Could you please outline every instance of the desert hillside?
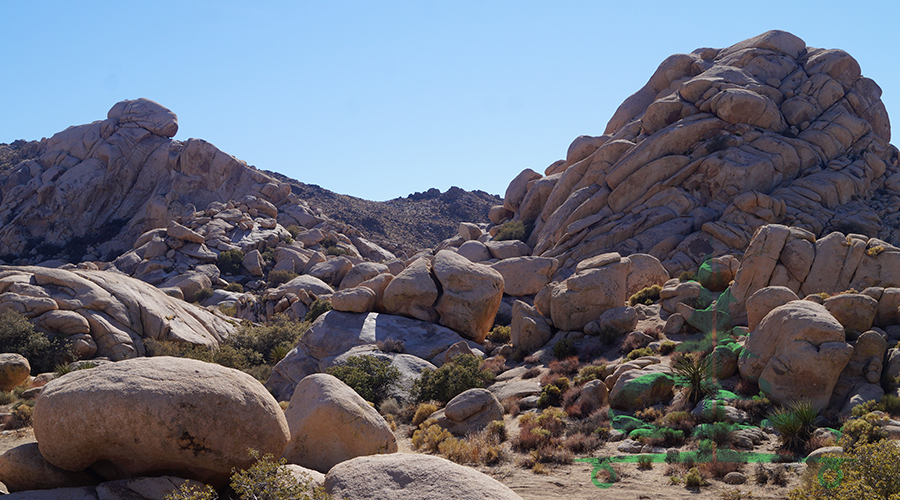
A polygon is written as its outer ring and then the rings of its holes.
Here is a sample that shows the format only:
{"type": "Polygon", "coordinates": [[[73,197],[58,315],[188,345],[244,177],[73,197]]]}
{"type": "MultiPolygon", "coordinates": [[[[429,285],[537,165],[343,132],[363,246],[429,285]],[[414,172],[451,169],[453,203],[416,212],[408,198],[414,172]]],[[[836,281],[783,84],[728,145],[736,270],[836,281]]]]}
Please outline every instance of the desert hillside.
{"type": "Polygon", "coordinates": [[[149,98],[116,102],[103,120],[69,128],[43,140],[0,145],[0,489],[8,498],[137,499],[282,498],[406,499],[687,498],[894,498],[900,490],[900,226],[900,159],[878,85],[843,50],[814,48],[788,32],[771,31],[724,48],[704,48],[666,58],[644,86],[621,104],[600,136],[578,136],[562,160],[513,175],[502,199],[480,191],[431,189],[387,202],[360,200],[250,166],[201,139],[175,141],[176,113],[149,98]]]}

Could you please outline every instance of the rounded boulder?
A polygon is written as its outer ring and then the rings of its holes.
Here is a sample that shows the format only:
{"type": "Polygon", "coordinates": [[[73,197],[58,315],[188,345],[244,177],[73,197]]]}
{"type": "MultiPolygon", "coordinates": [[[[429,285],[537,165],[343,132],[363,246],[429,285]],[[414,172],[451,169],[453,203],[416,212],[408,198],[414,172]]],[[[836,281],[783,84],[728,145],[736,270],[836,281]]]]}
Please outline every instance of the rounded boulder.
{"type": "Polygon", "coordinates": [[[288,442],[289,434],[287,422],[277,402],[259,382],[241,371],[195,360],[169,357],[149,357],[104,364],[96,368],[72,372],[47,384],[34,405],[34,431],[41,454],[51,464],[68,471],[80,471],[89,468],[109,480],[152,475],[175,470],[182,476],[213,484],[225,484],[233,468],[246,468],[255,463],[247,451],[252,448],[262,453],[280,454],[288,442]]]}
{"type": "Polygon", "coordinates": [[[282,456],[290,463],[313,469],[326,474],[335,464],[360,456],[396,452],[398,448],[395,437],[384,418],[351,388],[332,375],[319,373],[307,376],[297,384],[285,414],[290,428],[290,440],[282,456]]]}
{"type": "Polygon", "coordinates": [[[5,391],[9,391],[26,381],[30,374],[31,368],[29,362],[24,356],[14,353],[8,353],[6,354],[0,354],[0,390],[5,391]]]}

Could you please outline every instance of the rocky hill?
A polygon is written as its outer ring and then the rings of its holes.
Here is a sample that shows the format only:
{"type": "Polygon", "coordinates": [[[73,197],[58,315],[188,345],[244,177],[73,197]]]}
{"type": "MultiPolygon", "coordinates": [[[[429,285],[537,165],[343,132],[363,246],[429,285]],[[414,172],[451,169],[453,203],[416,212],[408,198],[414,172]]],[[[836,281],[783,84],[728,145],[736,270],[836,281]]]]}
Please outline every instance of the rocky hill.
{"type": "Polygon", "coordinates": [[[382,202],[371,201],[336,193],[312,184],[306,184],[274,172],[264,171],[280,181],[290,184],[294,194],[333,219],[352,225],[372,240],[393,251],[402,250],[406,251],[435,246],[442,240],[452,237],[457,232],[460,220],[478,223],[487,223],[489,209],[503,199],[480,190],[466,191],[454,186],[442,194],[437,188],[382,202]]]}

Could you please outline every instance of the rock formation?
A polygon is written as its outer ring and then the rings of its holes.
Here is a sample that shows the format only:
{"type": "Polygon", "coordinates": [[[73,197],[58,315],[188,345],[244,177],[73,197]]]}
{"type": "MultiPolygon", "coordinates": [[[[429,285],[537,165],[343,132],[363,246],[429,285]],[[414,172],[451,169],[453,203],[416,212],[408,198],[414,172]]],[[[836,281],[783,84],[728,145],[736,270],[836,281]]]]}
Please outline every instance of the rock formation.
{"type": "Polygon", "coordinates": [[[878,85],[862,75],[859,65],[847,52],[807,47],[802,40],[786,32],[771,31],[724,49],[703,48],[666,58],[645,86],[621,104],[601,137],[579,136],[571,145],[565,160],[551,165],[543,176],[527,169],[511,182],[494,223],[502,223],[504,214],[533,228],[528,239],[535,256],[556,257],[562,269],[574,268],[578,262],[606,252],[647,253],[661,260],[670,273],[693,269],[711,257],[744,251],[759,225],[779,223],[818,237],[835,230],[864,234],[898,245],[897,209],[900,205],[900,168],[897,148],[890,144],[890,126],[878,85]]]}

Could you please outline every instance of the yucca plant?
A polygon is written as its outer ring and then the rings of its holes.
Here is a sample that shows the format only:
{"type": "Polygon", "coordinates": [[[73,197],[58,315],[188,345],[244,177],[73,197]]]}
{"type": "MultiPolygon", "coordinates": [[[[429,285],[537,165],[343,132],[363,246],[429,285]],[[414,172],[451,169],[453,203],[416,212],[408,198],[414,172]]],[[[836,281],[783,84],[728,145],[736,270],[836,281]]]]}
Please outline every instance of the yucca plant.
{"type": "Polygon", "coordinates": [[[672,366],[675,373],[675,383],[685,388],[686,396],[691,403],[695,404],[707,396],[715,393],[718,387],[712,377],[713,372],[709,358],[696,354],[684,354],[677,357],[672,366]]]}
{"type": "Polygon", "coordinates": [[[779,442],[784,448],[797,452],[801,452],[811,437],[815,427],[814,423],[818,416],[818,409],[808,400],[797,400],[792,402],[786,407],[781,407],[767,416],[772,425],[779,433],[779,442]]]}

